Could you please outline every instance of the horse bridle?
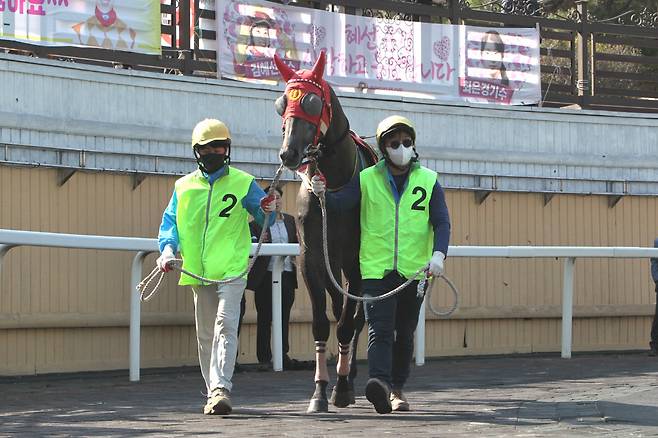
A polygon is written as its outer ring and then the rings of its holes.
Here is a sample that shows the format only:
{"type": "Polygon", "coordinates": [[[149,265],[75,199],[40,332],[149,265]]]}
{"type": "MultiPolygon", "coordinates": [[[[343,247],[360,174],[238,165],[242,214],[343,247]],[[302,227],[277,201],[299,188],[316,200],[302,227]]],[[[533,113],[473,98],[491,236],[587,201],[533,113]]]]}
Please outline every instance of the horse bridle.
{"type": "MultiPolygon", "coordinates": [[[[313,80],[305,78],[292,78],[287,81],[285,94],[288,95],[289,85],[295,83],[301,83],[305,85],[302,89],[309,92],[308,85],[315,87],[319,92],[318,94],[322,103],[322,107],[319,114],[315,120],[309,120],[309,116],[303,118],[315,125],[316,129],[313,142],[307,145],[303,152],[302,161],[302,165],[307,164],[312,161],[316,161],[322,156],[330,156],[334,151],[329,147],[340,142],[348,135],[350,130],[349,121],[340,136],[330,144],[321,141],[324,137],[333,119],[333,111],[331,103],[331,97],[326,95],[325,88],[328,92],[328,87],[313,80]],[[327,114],[326,123],[322,120],[325,110],[327,114]]],[[[290,114],[283,118],[282,129],[285,129],[285,123],[289,117],[296,117],[296,114],[290,114]]]]}

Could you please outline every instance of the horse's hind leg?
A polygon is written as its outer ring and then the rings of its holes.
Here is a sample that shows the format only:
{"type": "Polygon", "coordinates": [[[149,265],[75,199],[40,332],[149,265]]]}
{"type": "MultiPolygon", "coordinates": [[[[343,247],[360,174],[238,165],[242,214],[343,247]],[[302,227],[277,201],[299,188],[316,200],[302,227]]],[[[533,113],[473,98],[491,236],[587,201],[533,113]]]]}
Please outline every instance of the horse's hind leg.
{"type": "MultiPolygon", "coordinates": [[[[337,383],[333,390],[330,401],[337,407],[343,408],[355,403],[353,384],[349,381],[350,369],[350,347],[352,342],[354,331],[354,316],[357,302],[340,295],[340,292],[331,287],[330,291],[332,296],[333,310],[338,320],[337,329],[339,356],[337,367],[337,383]]],[[[349,275],[348,280],[349,287],[348,289],[351,294],[359,294],[360,284],[360,277],[357,271],[357,275],[349,275]]]]}
{"type": "Polygon", "coordinates": [[[364,306],[363,303],[358,303],[354,317],[354,332],[351,344],[350,367],[349,379],[350,387],[353,388],[355,379],[357,375],[357,363],[358,339],[365,324],[364,306]]]}

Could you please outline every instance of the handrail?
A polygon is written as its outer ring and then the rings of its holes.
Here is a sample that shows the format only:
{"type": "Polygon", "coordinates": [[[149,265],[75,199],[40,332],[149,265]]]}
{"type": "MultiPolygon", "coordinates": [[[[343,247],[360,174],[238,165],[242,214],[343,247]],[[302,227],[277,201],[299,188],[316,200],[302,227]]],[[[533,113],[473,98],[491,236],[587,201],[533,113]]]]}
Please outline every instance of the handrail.
{"type": "MultiPolygon", "coordinates": [[[[561,358],[570,358],[572,351],[573,288],[575,261],[577,257],[590,258],[658,258],[658,248],[628,247],[593,247],[541,246],[451,246],[448,253],[450,257],[486,257],[509,258],[564,258],[562,305],[562,325],[561,358]]],[[[416,333],[416,365],[423,365],[425,360],[424,353],[425,340],[424,335],[424,318],[419,318],[416,333]]],[[[423,302],[421,309],[421,315],[425,315],[425,303],[423,302]]]]}
{"type": "MultiPolygon", "coordinates": [[[[55,233],[0,229],[0,274],[2,270],[2,262],[5,255],[13,248],[20,246],[53,247],[60,248],[107,250],[132,251],[138,252],[133,259],[131,269],[130,294],[131,299],[130,308],[130,316],[129,369],[130,381],[140,381],[141,297],[136,288],[143,275],[143,261],[148,254],[158,251],[157,239],[111,236],[103,236],[55,233]]],[[[274,256],[274,265],[272,275],[272,312],[273,320],[272,339],[273,369],[280,372],[283,368],[281,301],[281,274],[283,267],[282,256],[295,256],[300,254],[299,244],[262,244],[259,255],[274,256]]],[[[252,255],[255,251],[257,244],[253,243],[251,249],[252,255]]]]}
{"type": "MultiPolygon", "coordinates": [[[[130,381],[139,381],[140,352],[139,348],[141,305],[136,287],[141,278],[143,260],[149,253],[158,252],[156,239],[127,237],[66,234],[0,229],[0,274],[3,258],[12,248],[20,246],[33,246],[84,249],[137,251],[132,266],[131,285],[130,356],[130,381]]],[[[638,247],[607,247],[527,246],[450,246],[449,257],[470,257],[525,258],[565,258],[563,276],[561,357],[571,358],[573,306],[573,282],[576,258],[658,258],[658,248],[638,247]]],[[[299,244],[263,244],[260,255],[275,256],[273,275],[273,364],[276,371],[282,370],[281,324],[281,307],[280,280],[283,256],[300,254],[299,244]]],[[[425,342],[425,303],[423,303],[416,333],[416,365],[423,365],[425,360],[424,348],[425,342]]],[[[252,244],[252,253],[256,245],[252,244]]]]}

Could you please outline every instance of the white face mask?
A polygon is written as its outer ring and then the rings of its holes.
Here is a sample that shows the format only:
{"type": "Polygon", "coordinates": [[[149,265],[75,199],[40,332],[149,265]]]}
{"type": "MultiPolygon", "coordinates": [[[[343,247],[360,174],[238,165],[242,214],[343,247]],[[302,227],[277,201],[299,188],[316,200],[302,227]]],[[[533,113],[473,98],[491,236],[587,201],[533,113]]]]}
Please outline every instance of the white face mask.
{"type": "Polygon", "coordinates": [[[389,148],[391,147],[386,148],[387,153],[392,163],[400,167],[404,167],[408,165],[411,160],[414,156],[414,152],[413,147],[405,147],[401,144],[397,149],[389,148]]]}

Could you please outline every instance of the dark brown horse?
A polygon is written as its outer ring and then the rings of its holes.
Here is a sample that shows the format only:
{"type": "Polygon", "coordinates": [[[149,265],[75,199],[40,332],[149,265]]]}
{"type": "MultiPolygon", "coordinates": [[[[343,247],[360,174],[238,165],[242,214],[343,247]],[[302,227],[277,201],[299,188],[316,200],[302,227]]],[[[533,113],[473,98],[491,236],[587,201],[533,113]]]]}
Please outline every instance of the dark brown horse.
{"type": "MultiPolygon", "coordinates": [[[[350,130],[349,123],[334,92],[324,79],[325,55],[322,51],[312,70],[294,71],[276,56],[275,62],[286,84],[285,94],[276,100],[276,109],[283,119],[283,142],[279,156],[287,168],[297,171],[304,180],[297,197],[299,238],[301,243],[301,270],[312,302],[313,318],[312,326],[316,354],[315,391],[310,401],[308,412],[328,412],[326,389],[329,379],[325,351],[331,325],[326,315],[326,291],[330,295],[333,314],[338,322],[337,327],[338,350],[337,379],[331,398],[332,403],[339,408],[354,403],[353,380],[356,375],[356,341],[364,323],[362,310],[355,301],[346,299],[332,284],[328,276],[323,256],[321,211],[318,199],[310,190],[309,180],[317,171],[324,175],[329,191],[338,189],[346,184],[363,168],[374,164],[376,156],[368,146],[350,130]]],[[[341,272],[346,276],[350,294],[361,295],[361,279],[359,265],[359,210],[346,212],[327,211],[330,266],[334,276],[341,284],[341,272]]]]}

